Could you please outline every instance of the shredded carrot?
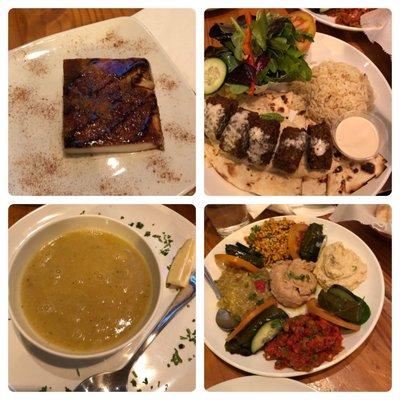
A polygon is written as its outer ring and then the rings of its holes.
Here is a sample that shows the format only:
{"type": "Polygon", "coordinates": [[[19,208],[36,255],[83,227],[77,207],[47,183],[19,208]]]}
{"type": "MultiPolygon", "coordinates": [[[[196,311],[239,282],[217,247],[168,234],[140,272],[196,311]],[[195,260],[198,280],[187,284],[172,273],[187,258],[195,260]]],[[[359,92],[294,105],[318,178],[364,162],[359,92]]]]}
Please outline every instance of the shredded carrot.
{"type": "Polygon", "coordinates": [[[277,303],[275,298],[273,296],[265,301],[265,302],[249,312],[243,317],[241,321],[229,335],[227,336],[226,341],[228,342],[244,329],[252,320],[265,310],[273,305],[277,303]]]}
{"type": "Polygon", "coordinates": [[[250,85],[249,92],[248,92],[250,96],[254,95],[255,89],[255,84],[253,80],[250,85]]]}
{"type": "MultiPolygon", "coordinates": [[[[245,16],[246,24],[247,26],[245,32],[245,37],[243,43],[243,53],[244,53],[246,57],[246,61],[249,65],[254,66],[254,57],[252,51],[251,45],[252,35],[251,28],[250,28],[252,21],[252,17],[250,12],[247,12],[245,16]]],[[[250,85],[249,91],[249,95],[253,95],[255,90],[255,84],[253,80],[250,85]]]]}

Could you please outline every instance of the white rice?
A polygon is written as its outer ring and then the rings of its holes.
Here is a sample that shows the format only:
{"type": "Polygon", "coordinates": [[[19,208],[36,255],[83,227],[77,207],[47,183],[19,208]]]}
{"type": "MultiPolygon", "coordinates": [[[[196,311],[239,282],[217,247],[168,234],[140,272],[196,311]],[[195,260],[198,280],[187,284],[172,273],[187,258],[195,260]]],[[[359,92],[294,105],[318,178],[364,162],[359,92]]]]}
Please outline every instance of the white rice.
{"type": "Polygon", "coordinates": [[[367,76],[359,71],[356,67],[340,62],[327,61],[320,64],[312,69],[312,79],[308,82],[294,82],[291,86],[292,90],[303,97],[306,105],[306,115],[315,122],[319,123],[324,120],[332,125],[337,121],[346,113],[352,111],[369,111],[373,108],[374,98],[373,91],[367,76]]]}

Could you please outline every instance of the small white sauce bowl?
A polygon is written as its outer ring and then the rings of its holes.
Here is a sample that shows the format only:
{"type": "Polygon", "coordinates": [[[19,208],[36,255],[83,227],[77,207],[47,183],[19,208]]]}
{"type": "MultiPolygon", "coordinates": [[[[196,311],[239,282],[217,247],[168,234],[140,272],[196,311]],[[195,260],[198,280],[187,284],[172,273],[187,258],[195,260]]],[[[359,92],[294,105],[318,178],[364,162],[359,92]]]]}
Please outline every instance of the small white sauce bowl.
{"type": "Polygon", "coordinates": [[[9,274],[9,310],[11,318],[14,324],[26,340],[40,349],[55,356],[71,359],[87,360],[105,358],[120,350],[137,337],[143,333],[153,316],[155,311],[159,306],[161,287],[161,276],[158,264],[155,256],[151,249],[143,238],[127,225],[108,217],[91,215],[72,216],[45,225],[33,232],[24,239],[18,247],[11,261],[11,266],[9,274]],[[63,234],[82,229],[91,229],[103,231],[117,236],[131,244],[143,257],[147,263],[150,270],[153,286],[153,295],[149,309],[143,321],[142,326],[122,343],[104,351],[94,352],[76,352],[61,348],[49,342],[43,338],[32,328],[27,320],[21,307],[20,290],[22,278],[26,267],[38,250],[44,245],[63,234]]]}
{"type": "Polygon", "coordinates": [[[357,161],[366,161],[371,159],[375,157],[379,152],[382,148],[387,139],[387,131],[384,122],[380,118],[375,115],[369,113],[363,112],[351,112],[347,113],[333,125],[332,134],[333,139],[335,147],[346,157],[352,160],[357,161]],[[337,129],[341,122],[350,117],[361,117],[369,121],[374,125],[377,132],[378,138],[378,144],[376,152],[370,156],[361,158],[355,157],[350,154],[346,153],[340,146],[337,141],[336,136],[337,129]]]}

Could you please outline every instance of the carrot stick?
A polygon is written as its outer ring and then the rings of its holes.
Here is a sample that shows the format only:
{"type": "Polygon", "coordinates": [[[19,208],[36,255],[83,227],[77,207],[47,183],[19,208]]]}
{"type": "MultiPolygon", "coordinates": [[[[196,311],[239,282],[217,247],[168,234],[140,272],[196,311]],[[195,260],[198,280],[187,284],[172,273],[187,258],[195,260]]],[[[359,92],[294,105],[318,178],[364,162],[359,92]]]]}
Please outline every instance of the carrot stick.
{"type": "Polygon", "coordinates": [[[274,297],[270,297],[272,298],[267,299],[264,303],[247,313],[242,319],[241,321],[235,328],[227,337],[226,340],[227,342],[236,337],[238,333],[239,333],[256,317],[262,312],[271,306],[275,304],[276,304],[276,300],[274,297]]]}
{"type": "MultiPolygon", "coordinates": [[[[251,28],[250,28],[252,21],[252,17],[250,12],[247,12],[245,16],[246,24],[247,25],[245,33],[245,37],[243,43],[243,52],[247,58],[246,57],[246,61],[249,65],[254,66],[254,57],[252,51],[251,45],[252,35],[251,28]]],[[[253,80],[250,85],[248,94],[251,96],[254,94],[255,88],[255,84],[253,80]]]]}
{"type": "Polygon", "coordinates": [[[251,273],[257,273],[261,270],[249,262],[245,260],[238,257],[226,254],[218,254],[216,255],[215,256],[215,260],[218,266],[223,267],[229,266],[232,267],[241,268],[246,270],[251,273]]]}
{"type": "Polygon", "coordinates": [[[353,331],[357,331],[360,329],[360,325],[350,323],[332,314],[318,306],[317,301],[314,297],[307,302],[307,306],[308,312],[328,321],[334,324],[339,326],[353,331]]]}

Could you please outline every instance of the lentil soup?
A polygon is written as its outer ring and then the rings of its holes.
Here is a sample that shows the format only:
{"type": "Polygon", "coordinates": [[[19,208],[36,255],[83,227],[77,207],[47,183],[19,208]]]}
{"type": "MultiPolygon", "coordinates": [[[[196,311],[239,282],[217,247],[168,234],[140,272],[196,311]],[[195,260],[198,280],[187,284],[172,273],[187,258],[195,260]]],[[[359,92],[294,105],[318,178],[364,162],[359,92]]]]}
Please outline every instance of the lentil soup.
{"type": "Polygon", "coordinates": [[[20,288],[21,304],[25,317],[33,329],[44,339],[55,346],[72,351],[81,352],[103,351],[122,343],[130,336],[141,328],[149,311],[154,289],[152,283],[149,267],[140,253],[126,241],[115,235],[98,230],[86,230],[69,232],[44,245],[34,256],[25,268],[20,288]]]}

